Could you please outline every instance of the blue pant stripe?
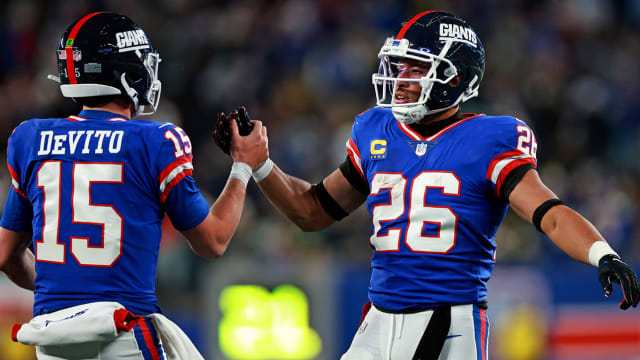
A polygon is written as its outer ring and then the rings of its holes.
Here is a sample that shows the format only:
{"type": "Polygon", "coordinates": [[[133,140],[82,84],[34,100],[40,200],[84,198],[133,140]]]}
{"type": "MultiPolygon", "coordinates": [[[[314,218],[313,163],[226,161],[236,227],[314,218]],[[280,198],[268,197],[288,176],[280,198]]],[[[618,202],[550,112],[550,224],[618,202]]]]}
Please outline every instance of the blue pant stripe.
{"type": "MultiPolygon", "coordinates": [[[[145,340],[144,335],[140,326],[136,325],[133,329],[136,340],[139,348],[143,355],[144,360],[154,360],[150,350],[147,345],[147,343],[145,340]]],[[[159,341],[156,331],[149,318],[143,318],[143,320],[147,326],[153,340],[153,343],[158,354],[161,360],[165,360],[164,353],[159,341]]]]}
{"type": "Polygon", "coordinates": [[[476,347],[476,360],[489,360],[486,353],[488,350],[489,326],[489,321],[485,310],[484,317],[484,327],[482,323],[482,318],[481,309],[475,304],[473,310],[474,323],[474,327],[476,347]],[[484,329],[484,342],[482,339],[482,335],[484,329]],[[483,348],[485,353],[483,358],[483,348]]]}

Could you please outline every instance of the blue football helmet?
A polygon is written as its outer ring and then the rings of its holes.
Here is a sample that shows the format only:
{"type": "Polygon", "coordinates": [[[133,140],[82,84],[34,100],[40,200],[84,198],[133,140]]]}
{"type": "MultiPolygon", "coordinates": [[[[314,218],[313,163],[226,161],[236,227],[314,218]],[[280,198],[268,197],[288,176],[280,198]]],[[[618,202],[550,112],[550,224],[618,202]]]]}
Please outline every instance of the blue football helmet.
{"type": "Polygon", "coordinates": [[[380,63],[378,73],[372,74],[372,81],[376,92],[377,106],[391,107],[395,118],[404,123],[412,123],[420,121],[427,115],[449,109],[478,95],[478,89],[484,73],[485,53],[483,45],[474,30],[463,20],[450,13],[439,11],[426,11],[405,22],[395,36],[387,38],[379,53],[380,63]],[[398,63],[404,60],[424,62],[429,65],[426,76],[417,79],[399,78],[398,63]],[[418,82],[422,89],[418,101],[396,103],[396,90],[399,82],[418,82]]]}
{"type": "Polygon", "coordinates": [[[60,40],[57,50],[58,77],[50,75],[49,78],[59,82],[62,95],[66,97],[75,98],[120,95],[126,95],[134,105],[134,115],[148,115],[154,113],[158,105],[161,92],[161,83],[158,78],[159,55],[152,46],[146,34],[139,26],[126,16],[108,12],[97,12],[86,15],[69,26],[60,40]]]}

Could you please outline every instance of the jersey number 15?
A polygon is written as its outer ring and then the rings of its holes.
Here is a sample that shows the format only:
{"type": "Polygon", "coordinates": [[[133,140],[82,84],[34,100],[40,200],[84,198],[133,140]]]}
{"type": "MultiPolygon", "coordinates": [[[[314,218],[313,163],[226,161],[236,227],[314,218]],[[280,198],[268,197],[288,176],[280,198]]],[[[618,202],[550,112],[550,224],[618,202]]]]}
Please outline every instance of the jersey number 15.
{"type": "MultiPolygon", "coordinates": [[[[97,246],[89,244],[89,237],[70,237],[70,252],[80,265],[110,267],[121,255],[123,224],[122,217],[112,205],[91,204],[91,183],[123,183],[123,163],[74,163],[72,176],[73,186],[71,210],[73,223],[97,225],[102,227],[102,245],[97,246]]],[[[61,206],[61,161],[45,161],[37,172],[37,184],[43,193],[43,219],[42,240],[36,241],[36,261],[56,263],[65,263],[65,244],[58,242],[61,206]]]]}

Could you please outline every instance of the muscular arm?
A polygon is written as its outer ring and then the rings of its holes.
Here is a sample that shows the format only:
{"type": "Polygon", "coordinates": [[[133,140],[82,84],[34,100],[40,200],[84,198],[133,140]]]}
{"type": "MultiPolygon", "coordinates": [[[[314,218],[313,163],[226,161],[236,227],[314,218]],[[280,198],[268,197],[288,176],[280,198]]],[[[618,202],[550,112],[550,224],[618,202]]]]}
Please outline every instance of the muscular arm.
{"type": "MultiPolygon", "coordinates": [[[[592,243],[605,240],[591,223],[575,211],[565,205],[559,205],[551,208],[542,219],[541,227],[544,232],[557,246],[574,259],[589,264],[588,254],[592,243]]],[[[529,170],[515,187],[509,197],[510,204],[515,213],[531,223],[534,210],[546,200],[556,198],[555,194],[543,184],[536,170],[529,170]]]]}
{"type": "Polygon", "coordinates": [[[34,283],[36,274],[35,269],[35,262],[34,255],[28,247],[31,241],[31,233],[13,231],[0,227],[0,270],[4,272],[11,281],[23,288],[30,290],[34,290],[34,283]]]}
{"type": "MultiPolygon", "coordinates": [[[[336,221],[325,211],[317,197],[315,186],[306,181],[287,174],[274,165],[273,171],[262,181],[257,183],[265,195],[276,208],[304,231],[317,231],[325,228],[336,221]]],[[[324,179],[323,183],[328,193],[346,213],[353,211],[365,201],[366,197],[358,191],[349,183],[340,170],[337,169],[324,179]]]]}
{"type": "MultiPolygon", "coordinates": [[[[222,255],[226,250],[232,237],[236,230],[242,214],[246,193],[246,184],[237,178],[230,177],[220,195],[210,209],[209,213],[199,225],[183,232],[193,250],[199,255],[207,259],[216,258],[222,255]]],[[[254,170],[264,163],[269,156],[266,130],[260,121],[253,120],[254,128],[248,136],[240,136],[235,121],[231,121],[230,126],[232,136],[230,153],[235,162],[247,164],[254,170]]]]}
{"type": "Polygon", "coordinates": [[[230,178],[227,182],[219,197],[211,208],[209,213],[205,219],[196,227],[183,232],[193,250],[200,256],[209,259],[220,257],[226,250],[232,237],[236,230],[240,220],[244,204],[246,192],[246,186],[239,180],[235,178],[230,178]]]}

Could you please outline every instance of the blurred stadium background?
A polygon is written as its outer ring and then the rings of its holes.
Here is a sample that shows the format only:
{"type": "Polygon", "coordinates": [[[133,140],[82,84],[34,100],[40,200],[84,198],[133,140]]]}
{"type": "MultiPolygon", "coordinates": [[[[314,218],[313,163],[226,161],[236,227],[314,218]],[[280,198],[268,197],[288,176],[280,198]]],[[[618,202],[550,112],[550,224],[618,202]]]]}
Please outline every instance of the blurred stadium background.
{"type": "MultiPolygon", "coordinates": [[[[246,0],[224,1],[186,0],[129,1],[125,0],[86,1],[8,0],[0,2],[0,141],[3,145],[18,122],[34,117],[66,116],[78,112],[76,104],[62,98],[57,85],[45,77],[56,73],[55,48],[62,33],[72,21],[91,11],[116,11],[127,15],[144,28],[163,60],[159,70],[164,92],[155,120],[179,124],[190,134],[194,147],[195,179],[212,202],[226,181],[231,162],[212,142],[207,131],[216,113],[246,104],[254,118],[261,119],[269,129],[271,156],[283,170],[317,183],[345,159],[344,145],[355,115],[376,103],[369,77],[377,68],[377,53],[383,41],[402,20],[426,9],[448,10],[468,20],[485,44],[488,62],[479,98],[465,105],[464,111],[514,115],[530,124],[537,134],[539,167],[543,180],[564,200],[596,224],[615,249],[640,271],[640,162],[637,156],[640,146],[640,0],[475,1],[471,0],[388,1],[382,0],[246,0]]],[[[242,224],[223,259],[209,263],[194,255],[180,235],[167,224],[158,271],[157,290],[165,313],[181,325],[208,359],[336,359],[346,349],[357,326],[366,297],[371,251],[368,245],[370,221],[364,207],[322,233],[303,233],[277,213],[251,183],[242,224]]],[[[499,231],[496,272],[489,284],[491,358],[507,360],[640,359],[640,316],[636,308],[624,313],[617,309],[620,287],[611,299],[603,298],[595,269],[569,259],[533,227],[510,213],[499,231]]],[[[23,360],[35,358],[31,348],[10,342],[11,324],[30,319],[32,294],[20,290],[0,274],[0,359],[23,360]]],[[[10,188],[8,171],[1,167],[0,189],[10,188]]],[[[7,191],[0,190],[2,205],[7,191]]]]}

